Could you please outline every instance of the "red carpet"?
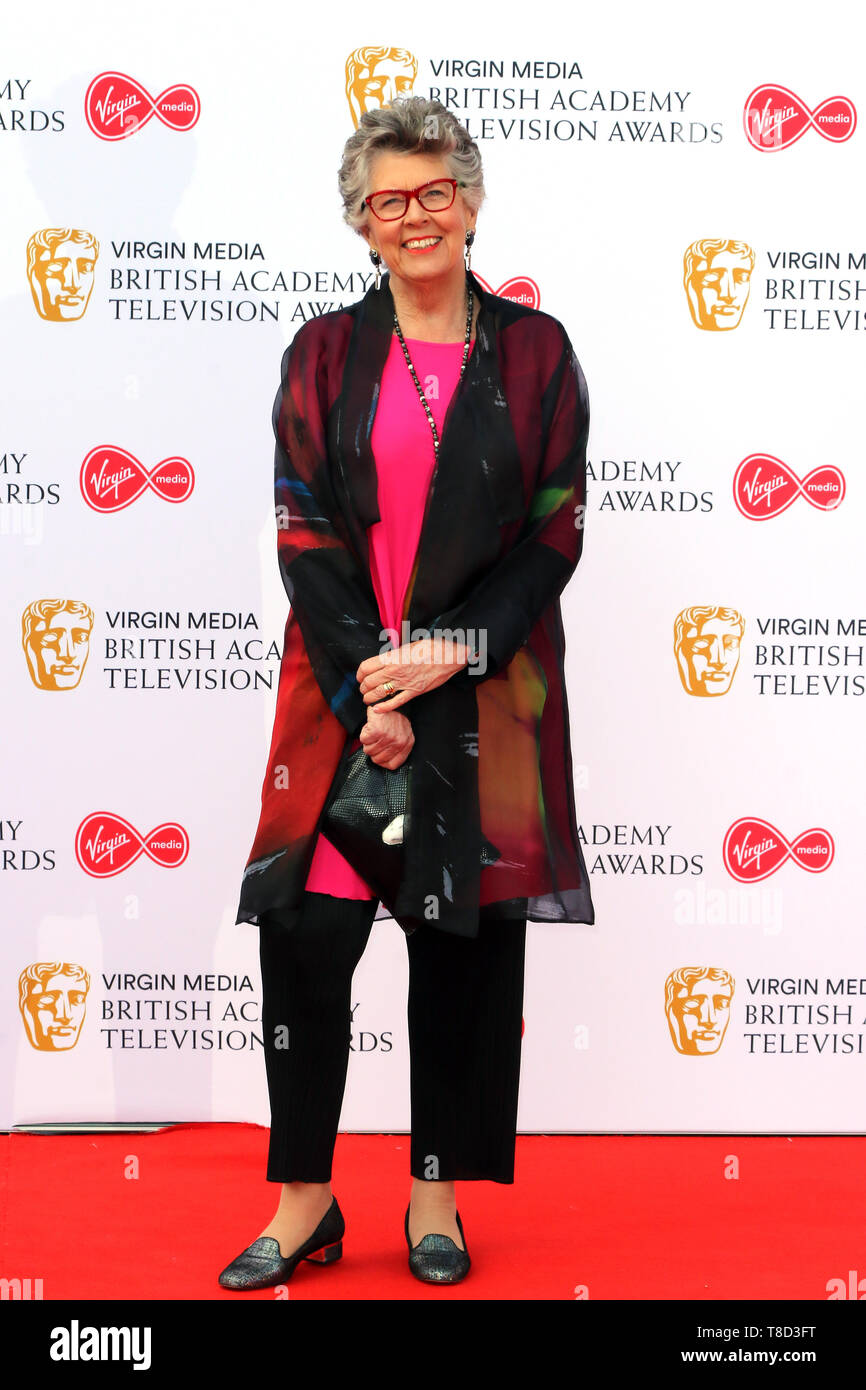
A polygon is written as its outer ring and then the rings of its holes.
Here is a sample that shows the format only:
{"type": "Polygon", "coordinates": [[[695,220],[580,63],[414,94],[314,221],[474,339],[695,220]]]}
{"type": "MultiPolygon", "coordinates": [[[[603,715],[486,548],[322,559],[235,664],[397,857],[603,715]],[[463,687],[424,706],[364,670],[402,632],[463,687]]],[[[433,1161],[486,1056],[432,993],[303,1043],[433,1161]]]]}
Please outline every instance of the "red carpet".
{"type": "MultiPolygon", "coordinates": [[[[474,1267],[463,1284],[444,1288],[422,1285],[408,1272],[402,1223],[409,1192],[407,1136],[339,1135],[332,1184],[347,1220],[343,1259],[330,1267],[302,1263],[289,1285],[291,1300],[515,1299],[573,1300],[580,1285],[592,1300],[827,1299],[828,1279],[866,1278],[866,1138],[824,1137],[519,1136],[514,1187],[481,1182],[458,1184],[458,1202],[474,1267]],[[728,1154],[739,1159],[739,1179],[725,1179],[728,1154]]],[[[270,1222],[280,1189],[264,1179],[267,1131],[254,1125],[179,1125],[154,1134],[1,1135],[3,1194],[2,1272],[6,1278],[43,1278],[43,1299],[273,1299],[273,1290],[244,1294],[221,1290],[216,1275],[270,1222]],[[138,1159],[138,1179],[123,1176],[132,1156],[138,1159]]]]}

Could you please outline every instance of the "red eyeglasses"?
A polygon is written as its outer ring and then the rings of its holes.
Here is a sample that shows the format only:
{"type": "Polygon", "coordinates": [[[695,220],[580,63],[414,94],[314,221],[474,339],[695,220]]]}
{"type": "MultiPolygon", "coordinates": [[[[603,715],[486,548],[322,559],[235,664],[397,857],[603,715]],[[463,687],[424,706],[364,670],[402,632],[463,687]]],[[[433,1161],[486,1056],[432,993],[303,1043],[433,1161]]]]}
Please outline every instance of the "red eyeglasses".
{"type": "Polygon", "coordinates": [[[465,187],[463,182],[453,178],[445,178],[427,182],[412,190],[390,189],[377,191],[365,197],[364,202],[378,219],[384,221],[397,220],[405,215],[411,199],[416,196],[421,207],[428,211],[435,212],[447,210],[454,202],[457,187],[465,187]]]}

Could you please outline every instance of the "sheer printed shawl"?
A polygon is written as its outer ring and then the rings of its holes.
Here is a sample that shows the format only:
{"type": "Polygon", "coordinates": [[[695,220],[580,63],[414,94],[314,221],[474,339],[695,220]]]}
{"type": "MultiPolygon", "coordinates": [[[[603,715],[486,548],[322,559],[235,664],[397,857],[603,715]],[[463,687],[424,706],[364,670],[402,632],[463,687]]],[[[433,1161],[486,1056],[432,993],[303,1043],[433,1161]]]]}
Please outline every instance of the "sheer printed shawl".
{"type": "Polygon", "coordinates": [[[425,921],[454,934],[477,936],[479,904],[497,903],[501,916],[594,923],[594,910],[576,822],[559,596],[581,557],[584,533],[589,405],[585,378],[562,323],[547,314],[490,294],[467,272],[480,303],[474,348],[447,410],[417,553],[401,616],[410,633],[391,645],[385,637],[370,574],[367,529],[380,519],[371,432],[394,325],[388,274],[357,303],[306,322],[282,356],[281,383],[273,408],[278,562],[290,603],[260,819],[242,882],[237,921],[258,923],[266,911],[299,909],[327,794],[368,714],[354,674],[361,661],[405,640],[449,631],[480,651],[482,661],[400,708],[413,725],[411,813],[399,888],[384,906],[407,934],[425,921]]]}

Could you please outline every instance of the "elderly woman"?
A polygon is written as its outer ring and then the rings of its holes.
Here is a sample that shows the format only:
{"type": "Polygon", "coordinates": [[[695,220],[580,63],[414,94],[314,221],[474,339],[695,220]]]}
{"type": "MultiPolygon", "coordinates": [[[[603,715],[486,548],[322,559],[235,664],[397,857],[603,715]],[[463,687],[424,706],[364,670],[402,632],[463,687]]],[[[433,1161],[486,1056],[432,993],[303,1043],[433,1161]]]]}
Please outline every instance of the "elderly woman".
{"type": "Polygon", "coordinates": [[[259,825],[244,874],[237,920],[259,926],[264,1033],[271,1116],[267,1179],[283,1186],[271,1224],[219,1276],[224,1288],[251,1289],[286,1282],[300,1261],[339,1259],[346,1225],[329,1183],[350,1046],[350,987],[380,902],[402,929],[408,950],[412,1185],[404,1227],[411,1273],[427,1282],[457,1283],[471,1266],[455,1195],[455,1181],[513,1182],[521,1043],[526,920],[593,923],[594,912],[576,825],[559,596],[581,557],[589,413],[586,380],[558,319],[484,291],[469,264],[484,189],[479,151],[465,129],[440,103],[410,96],[365,114],[345,148],[339,176],[345,219],[368,243],[377,281],[359,302],[305,323],[285,353],[273,415],[279,569],[291,602],[259,825]]]}

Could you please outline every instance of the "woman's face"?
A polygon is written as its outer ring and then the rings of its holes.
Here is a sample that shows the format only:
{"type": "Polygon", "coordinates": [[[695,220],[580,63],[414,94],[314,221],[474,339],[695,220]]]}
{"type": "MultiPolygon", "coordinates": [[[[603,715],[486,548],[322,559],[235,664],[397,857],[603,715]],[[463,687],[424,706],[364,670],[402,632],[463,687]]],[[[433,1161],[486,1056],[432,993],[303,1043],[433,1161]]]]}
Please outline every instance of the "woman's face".
{"type": "MultiPolygon", "coordinates": [[[[368,209],[366,224],[361,230],[369,245],[379,251],[392,275],[410,281],[424,281],[454,273],[455,267],[463,262],[466,230],[475,226],[477,213],[466,208],[459,188],[451,207],[441,212],[429,212],[422,208],[416,197],[411,200],[403,217],[393,221],[381,221],[368,209]],[[434,246],[424,249],[412,249],[410,243],[431,237],[439,238],[434,246]]],[[[440,155],[382,152],[373,160],[369,193],[391,188],[409,190],[435,179],[450,176],[450,169],[440,155]]]]}

